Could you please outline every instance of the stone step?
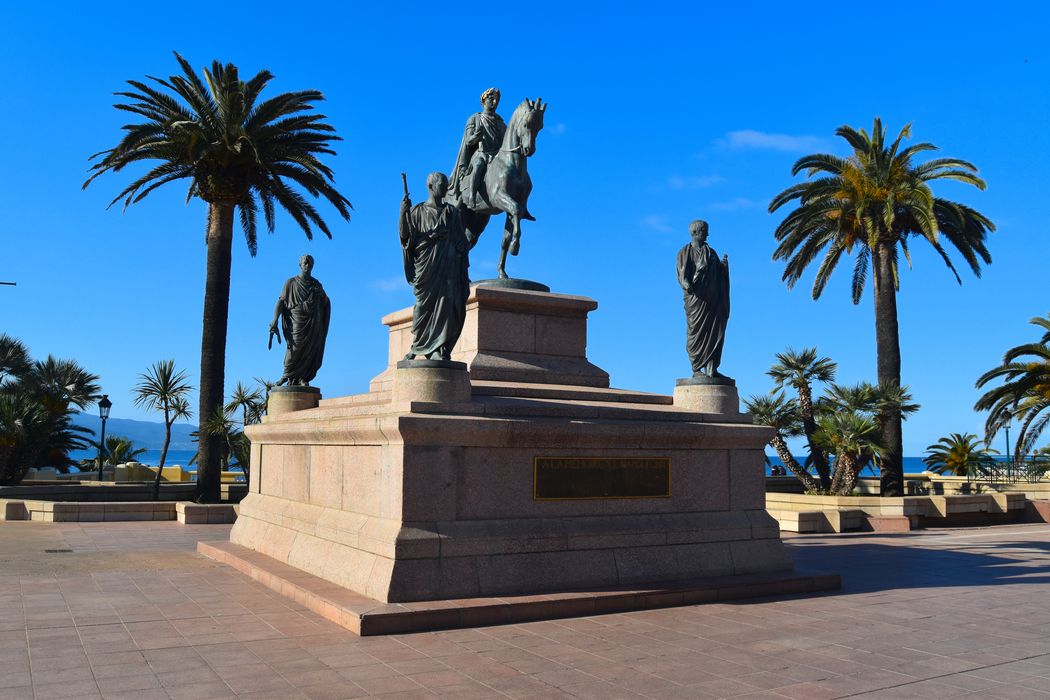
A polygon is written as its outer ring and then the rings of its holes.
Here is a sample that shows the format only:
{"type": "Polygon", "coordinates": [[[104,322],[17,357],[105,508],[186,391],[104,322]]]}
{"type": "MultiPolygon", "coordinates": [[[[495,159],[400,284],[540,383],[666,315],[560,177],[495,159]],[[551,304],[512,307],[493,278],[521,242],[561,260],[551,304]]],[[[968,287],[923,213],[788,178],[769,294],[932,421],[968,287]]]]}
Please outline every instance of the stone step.
{"type": "Polygon", "coordinates": [[[353,592],[262,554],[228,542],[217,542],[198,542],[198,551],[201,555],[230,566],[321,616],[361,636],[395,634],[587,616],[638,610],[837,590],[842,586],[839,574],[795,572],[713,578],[655,587],[626,587],[562,593],[386,604],[353,592]]]}

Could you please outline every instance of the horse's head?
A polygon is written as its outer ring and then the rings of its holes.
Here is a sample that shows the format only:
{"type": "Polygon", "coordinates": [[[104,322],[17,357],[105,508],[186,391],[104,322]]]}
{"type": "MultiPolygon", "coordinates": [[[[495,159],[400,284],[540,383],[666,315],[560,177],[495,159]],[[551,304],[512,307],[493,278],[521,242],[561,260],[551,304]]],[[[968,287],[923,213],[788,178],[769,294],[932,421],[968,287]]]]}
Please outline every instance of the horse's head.
{"type": "Polygon", "coordinates": [[[509,148],[518,150],[527,157],[531,157],[536,151],[536,136],[543,127],[543,119],[547,104],[542,104],[542,97],[533,102],[526,98],[514,111],[506,134],[510,140],[509,148]]]}

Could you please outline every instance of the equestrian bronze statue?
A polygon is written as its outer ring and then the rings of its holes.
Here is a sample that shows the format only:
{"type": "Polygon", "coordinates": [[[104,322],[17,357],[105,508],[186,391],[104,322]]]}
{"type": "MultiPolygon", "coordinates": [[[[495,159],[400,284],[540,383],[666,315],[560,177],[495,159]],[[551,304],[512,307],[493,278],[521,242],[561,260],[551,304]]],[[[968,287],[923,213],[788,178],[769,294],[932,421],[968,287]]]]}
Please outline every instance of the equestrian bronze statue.
{"type": "Polygon", "coordinates": [[[493,215],[503,212],[506,216],[500,257],[497,267],[498,278],[508,278],[505,268],[507,252],[514,256],[519,253],[522,219],[535,221],[526,205],[533,186],[527,170],[528,159],[536,152],[536,136],[542,128],[546,107],[541,98],[534,101],[526,99],[518,105],[507,124],[494,112],[501,96],[497,89],[491,88],[482,95],[483,111],[472,115],[468,120],[452,177],[446,202],[459,208],[470,247],[475,245],[493,215]]]}

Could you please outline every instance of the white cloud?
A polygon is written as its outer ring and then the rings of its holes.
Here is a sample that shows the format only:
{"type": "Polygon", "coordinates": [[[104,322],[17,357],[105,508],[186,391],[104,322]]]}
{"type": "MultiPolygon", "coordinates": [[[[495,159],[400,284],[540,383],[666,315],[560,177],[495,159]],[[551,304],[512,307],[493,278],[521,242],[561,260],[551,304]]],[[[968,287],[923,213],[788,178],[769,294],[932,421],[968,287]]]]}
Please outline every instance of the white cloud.
{"type": "Polygon", "coordinates": [[[717,202],[707,205],[707,208],[713,211],[734,211],[765,206],[762,202],[744,197],[737,197],[730,200],[717,202]]]}
{"type": "Polygon", "coordinates": [[[802,152],[813,151],[827,148],[826,142],[821,138],[809,135],[794,135],[770,133],[753,130],[730,131],[724,138],[717,140],[717,144],[733,149],[770,150],[789,152],[802,152]]]}
{"type": "Polygon", "coordinates": [[[371,285],[372,287],[384,292],[391,292],[400,290],[408,286],[404,277],[393,277],[389,278],[379,279],[373,281],[371,285]]]}
{"type": "Polygon", "coordinates": [[[727,180],[723,177],[718,175],[690,176],[686,177],[675,175],[668,178],[667,183],[668,188],[675,190],[692,190],[705,188],[720,184],[727,180]]]}
{"type": "Polygon", "coordinates": [[[661,233],[665,233],[673,231],[673,229],[669,224],[666,216],[658,214],[652,214],[644,217],[641,221],[643,226],[655,232],[661,233]]]}

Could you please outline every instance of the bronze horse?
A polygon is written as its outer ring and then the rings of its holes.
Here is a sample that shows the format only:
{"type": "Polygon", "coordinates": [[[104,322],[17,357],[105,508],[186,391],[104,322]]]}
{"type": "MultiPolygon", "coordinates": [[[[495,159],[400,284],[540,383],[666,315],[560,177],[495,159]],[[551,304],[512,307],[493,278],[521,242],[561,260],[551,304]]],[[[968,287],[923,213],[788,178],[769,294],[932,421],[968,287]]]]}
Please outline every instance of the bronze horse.
{"type": "Polygon", "coordinates": [[[536,152],[536,136],[543,127],[543,119],[546,106],[539,97],[535,102],[526,99],[516,108],[507,127],[500,150],[488,165],[484,178],[485,197],[491,206],[472,210],[455,195],[450,195],[447,201],[460,209],[470,247],[474,246],[487,225],[491,216],[500,212],[507,213],[497,272],[499,278],[508,278],[505,269],[507,252],[516,256],[519,251],[522,219],[536,221],[527,209],[527,201],[532,189],[532,183],[527,171],[527,159],[536,152]]]}

